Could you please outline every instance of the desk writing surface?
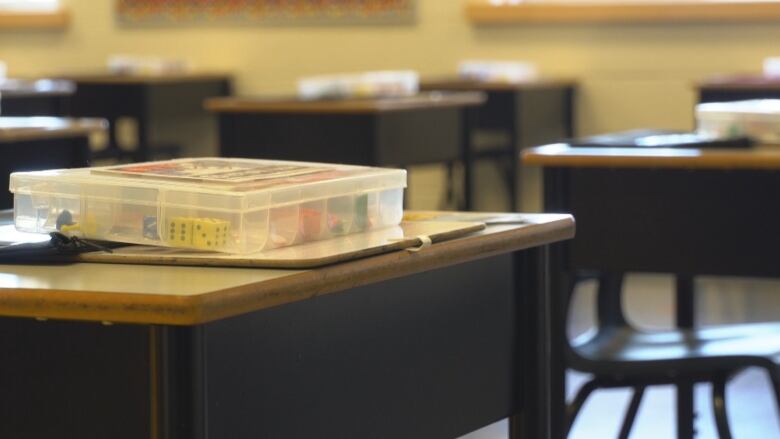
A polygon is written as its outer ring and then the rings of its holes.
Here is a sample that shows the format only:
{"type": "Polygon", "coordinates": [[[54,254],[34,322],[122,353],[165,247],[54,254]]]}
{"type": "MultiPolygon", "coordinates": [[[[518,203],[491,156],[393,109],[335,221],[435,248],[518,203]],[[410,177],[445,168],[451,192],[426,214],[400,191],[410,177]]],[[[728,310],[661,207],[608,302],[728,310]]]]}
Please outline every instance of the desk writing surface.
{"type": "MultiPolygon", "coordinates": [[[[79,320],[189,325],[197,324],[310,298],[329,293],[494,255],[533,247],[571,238],[574,233],[574,221],[570,215],[539,214],[524,215],[519,223],[515,220],[490,225],[484,230],[465,237],[437,243],[418,252],[399,251],[310,270],[246,269],[238,268],[144,266],[81,263],[57,266],[0,265],[0,315],[9,316],[75,319],[79,320]]],[[[476,221],[470,214],[465,214],[463,221],[476,221]]]]}
{"type": "Polygon", "coordinates": [[[33,117],[0,117],[0,142],[11,142],[52,138],[73,137],[85,136],[97,131],[108,129],[108,123],[102,119],[81,119],[35,116],[33,117]]]}
{"type": "Polygon", "coordinates": [[[25,79],[0,79],[0,95],[11,98],[20,97],[51,96],[66,96],[75,93],[75,83],[66,80],[48,79],[29,80],[25,79]]]}
{"type": "Polygon", "coordinates": [[[205,109],[216,112],[267,113],[378,113],[396,111],[462,107],[479,105],[485,102],[487,96],[478,92],[427,92],[411,96],[384,98],[326,99],[316,100],[286,99],[272,99],[245,97],[228,97],[208,99],[205,104],[205,109]]]}
{"type": "Polygon", "coordinates": [[[700,81],[696,85],[701,90],[732,90],[736,91],[745,90],[780,90],[780,77],[770,77],[759,74],[743,74],[741,75],[718,75],[710,77],[700,81]]]}
{"type": "Polygon", "coordinates": [[[743,149],[723,149],[719,148],[705,149],[681,148],[642,148],[572,147],[566,144],[552,144],[529,149],[523,152],[522,159],[524,164],[534,166],[563,167],[673,168],[694,169],[733,169],[776,170],[780,169],[780,145],[769,145],[743,149]]]}
{"type": "Polygon", "coordinates": [[[176,73],[154,74],[122,74],[104,73],[84,74],[58,75],[59,78],[72,81],[83,84],[128,85],[147,85],[173,83],[200,82],[211,81],[223,81],[231,79],[231,75],[223,73],[176,73]]]}
{"type": "Polygon", "coordinates": [[[438,89],[449,90],[476,91],[505,91],[507,92],[538,89],[564,87],[575,87],[577,84],[575,80],[563,78],[539,78],[516,82],[500,81],[481,81],[458,78],[459,77],[432,77],[430,78],[424,78],[420,85],[421,89],[426,90],[434,90],[438,89]]]}
{"type": "Polygon", "coordinates": [[[180,267],[148,265],[141,267],[132,265],[102,264],[54,264],[52,265],[0,265],[0,289],[32,289],[56,291],[70,291],[116,293],[153,294],[176,296],[192,296],[241,285],[252,282],[261,282],[298,273],[297,270],[278,270],[268,269],[251,271],[242,269],[222,268],[204,270],[200,267],[180,267]]]}

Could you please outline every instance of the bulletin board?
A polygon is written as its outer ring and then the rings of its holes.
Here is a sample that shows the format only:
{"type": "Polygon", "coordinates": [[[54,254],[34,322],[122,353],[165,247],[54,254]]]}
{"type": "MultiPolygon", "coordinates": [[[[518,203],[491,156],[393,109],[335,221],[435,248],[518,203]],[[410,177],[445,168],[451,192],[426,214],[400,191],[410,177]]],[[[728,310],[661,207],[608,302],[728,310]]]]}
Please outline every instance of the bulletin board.
{"type": "Polygon", "coordinates": [[[117,15],[120,22],[126,24],[181,24],[204,23],[249,23],[286,24],[397,23],[407,22],[413,20],[415,11],[415,0],[116,0],[117,15]]]}

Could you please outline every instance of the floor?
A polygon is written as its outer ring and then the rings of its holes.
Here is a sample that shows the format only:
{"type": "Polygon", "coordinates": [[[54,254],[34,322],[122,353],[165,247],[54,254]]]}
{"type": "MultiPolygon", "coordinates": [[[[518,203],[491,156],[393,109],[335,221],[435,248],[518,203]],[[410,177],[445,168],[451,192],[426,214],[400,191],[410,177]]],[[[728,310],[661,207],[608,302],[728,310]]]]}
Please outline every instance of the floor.
{"type": "MultiPolygon", "coordinates": [[[[780,319],[780,281],[712,278],[697,279],[697,324],[710,325],[750,321],[771,321],[780,319]]],[[[733,379],[727,388],[728,412],[734,439],[757,439],[780,438],[780,424],[767,377],[763,371],[750,369],[733,379]]],[[[627,280],[625,302],[626,312],[635,325],[652,330],[671,326],[673,278],[663,275],[631,275],[627,280]]],[[[592,439],[613,438],[617,436],[622,413],[630,397],[629,390],[599,390],[588,401],[579,416],[570,435],[570,439],[592,439]]],[[[674,390],[668,386],[658,386],[646,392],[631,435],[631,439],[675,438],[674,390]]],[[[593,306],[595,283],[583,283],[578,289],[571,307],[569,334],[574,336],[590,327],[593,321],[593,306]]],[[[711,407],[710,387],[704,383],[696,387],[697,437],[702,439],[717,438],[711,407]]],[[[459,439],[503,439],[507,437],[507,421],[501,421],[459,439]]],[[[586,375],[572,371],[567,374],[567,389],[569,396],[587,379],[586,375]]]]}

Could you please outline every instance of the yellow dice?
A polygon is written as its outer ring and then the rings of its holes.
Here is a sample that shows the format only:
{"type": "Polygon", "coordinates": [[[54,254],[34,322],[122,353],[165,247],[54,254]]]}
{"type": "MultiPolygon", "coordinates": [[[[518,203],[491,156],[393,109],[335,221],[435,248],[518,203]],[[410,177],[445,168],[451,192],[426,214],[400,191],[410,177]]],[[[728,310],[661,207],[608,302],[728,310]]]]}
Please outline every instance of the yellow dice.
{"type": "Polygon", "coordinates": [[[216,249],[226,245],[229,231],[229,222],[223,220],[207,218],[198,218],[192,220],[192,247],[200,249],[216,249]]]}
{"type": "Polygon", "coordinates": [[[193,226],[193,218],[185,217],[175,217],[169,219],[167,222],[167,240],[171,245],[178,246],[184,246],[188,247],[192,245],[193,238],[192,234],[193,226]]]}

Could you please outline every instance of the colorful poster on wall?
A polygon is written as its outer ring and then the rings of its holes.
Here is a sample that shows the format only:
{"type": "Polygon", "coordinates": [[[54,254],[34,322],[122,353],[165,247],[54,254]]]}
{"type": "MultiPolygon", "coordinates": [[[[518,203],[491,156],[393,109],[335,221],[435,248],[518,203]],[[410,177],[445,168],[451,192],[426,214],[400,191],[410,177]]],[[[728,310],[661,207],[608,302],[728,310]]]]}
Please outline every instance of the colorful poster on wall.
{"type": "Polygon", "coordinates": [[[120,22],[127,24],[151,24],[234,23],[301,24],[354,23],[402,23],[414,20],[415,0],[117,0],[117,12],[120,22]]]}

